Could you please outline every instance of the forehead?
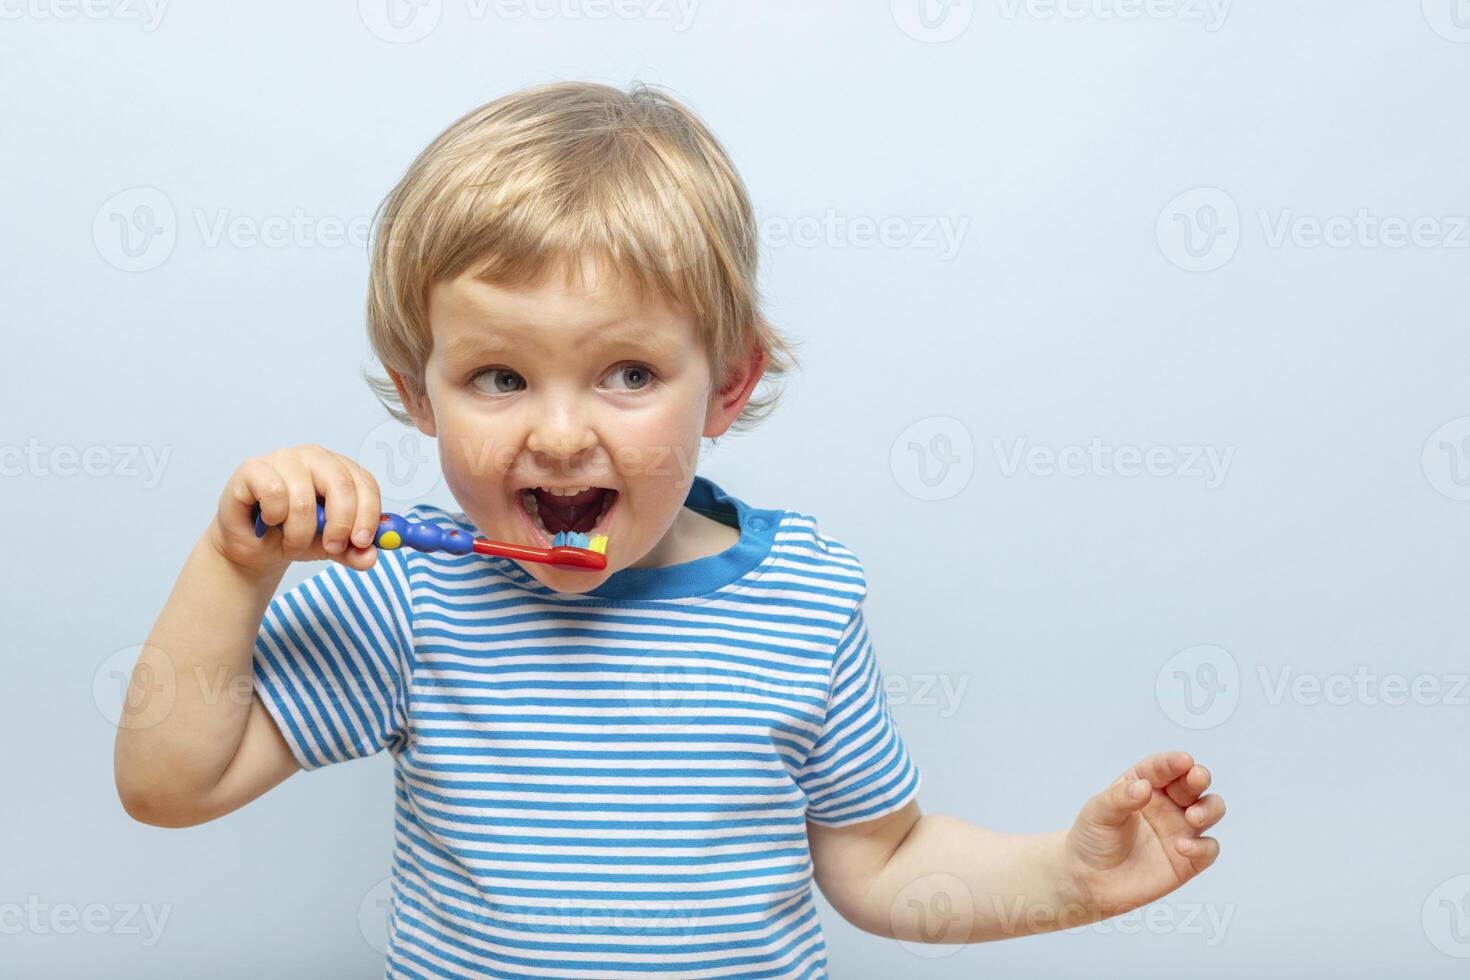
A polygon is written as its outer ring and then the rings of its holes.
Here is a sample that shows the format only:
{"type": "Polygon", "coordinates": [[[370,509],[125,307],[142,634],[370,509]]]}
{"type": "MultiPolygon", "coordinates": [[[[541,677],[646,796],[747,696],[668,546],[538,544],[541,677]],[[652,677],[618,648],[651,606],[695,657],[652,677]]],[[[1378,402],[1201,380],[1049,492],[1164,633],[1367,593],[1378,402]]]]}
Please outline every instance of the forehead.
{"type": "Polygon", "coordinates": [[[653,297],[642,299],[615,276],[586,271],[580,280],[553,274],[534,286],[508,287],[478,279],[469,273],[434,285],[429,294],[429,318],[435,353],[449,359],[506,351],[567,353],[597,350],[604,347],[631,347],[669,356],[699,346],[694,317],[653,297]]]}

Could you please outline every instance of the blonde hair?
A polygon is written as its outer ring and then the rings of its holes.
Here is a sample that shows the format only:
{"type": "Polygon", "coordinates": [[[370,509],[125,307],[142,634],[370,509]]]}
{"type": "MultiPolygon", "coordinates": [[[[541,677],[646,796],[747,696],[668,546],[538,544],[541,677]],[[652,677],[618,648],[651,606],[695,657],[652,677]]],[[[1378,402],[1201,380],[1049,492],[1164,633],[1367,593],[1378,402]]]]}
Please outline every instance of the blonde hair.
{"type": "MultiPolygon", "coordinates": [[[[427,316],[430,286],[467,273],[510,289],[537,284],[559,268],[568,277],[581,274],[581,258],[591,256],[621,272],[643,300],[652,295],[696,317],[717,389],[737,362],[758,348],[767,354],[764,384],[798,367],[794,347],[763,315],[756,282],[757,248],[755,220],[744,185],[718,141],[689,109],[655,86],[637,82],[627,92],[599,83],[568,81],[534,86],[497,99],[461,117],[422,151],[384,201],[375,220],[367,310],[369,341],[381,364],[399,374],[413,399],[423,396],[423,370],[433,344],[427,316]]],[[[755,391],[731,429],[747,429],[771,413],[780,391],[755,391]]],[[[367,381],[395,419],[412,422],[391,379],[368,376],[367,381]]]]}

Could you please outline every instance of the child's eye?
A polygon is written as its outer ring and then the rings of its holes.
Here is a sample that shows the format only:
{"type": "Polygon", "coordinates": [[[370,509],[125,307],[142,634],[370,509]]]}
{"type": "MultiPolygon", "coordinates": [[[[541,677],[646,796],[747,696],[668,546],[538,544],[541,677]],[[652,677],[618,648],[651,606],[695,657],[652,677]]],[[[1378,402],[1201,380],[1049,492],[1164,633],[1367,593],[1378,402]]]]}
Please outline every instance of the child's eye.
{"type": "Polygon", "coordinates": [[[507,394],[520,388],[503,388],[501,384],[514,384],[518,383],[520,387],[524,387],[524,380],[515,372],[507,368],[498,367],[481,370],[475,373],[470,380],[472,385],[483,392],[494,394],[507,394]]]}
{"type": "Polygon", "coordinates": [[[615,367],[607,377],[614,378],[621,374],[629,381],[629,390],[641,390],[654,382],[655,376],[648,366],[634,362],[615,367]]]}

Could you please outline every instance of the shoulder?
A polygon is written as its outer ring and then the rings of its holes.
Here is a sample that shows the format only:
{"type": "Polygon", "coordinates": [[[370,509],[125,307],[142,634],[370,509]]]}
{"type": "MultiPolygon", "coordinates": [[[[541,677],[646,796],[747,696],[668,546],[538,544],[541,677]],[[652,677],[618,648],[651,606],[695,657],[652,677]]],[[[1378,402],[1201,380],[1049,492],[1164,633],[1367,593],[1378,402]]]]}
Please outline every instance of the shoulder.
{"type": "Polygon", "coordinates": [[[804,583],[850,616],[856,613],[867,594],[865,569],[857,554],[838,537],[826,531],[813,515],[793,510],[781,510],[770,555],[772,571],[804,583]]]}

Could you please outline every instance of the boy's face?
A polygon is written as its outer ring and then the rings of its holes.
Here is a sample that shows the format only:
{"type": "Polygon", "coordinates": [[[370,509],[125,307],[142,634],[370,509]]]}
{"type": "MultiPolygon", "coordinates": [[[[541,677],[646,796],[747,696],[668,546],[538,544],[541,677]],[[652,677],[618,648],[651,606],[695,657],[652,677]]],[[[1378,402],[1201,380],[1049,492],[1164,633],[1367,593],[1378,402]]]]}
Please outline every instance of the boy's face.
{"type": "Polygon", "coordinates": [[[421,431],[437,438],[444,477],[459,506],[487,537],[546,548],[558,529],[607,534],[607,568],[600,573],[524,562],[523,566],[545,586],[561,592],[580,592],[596,587],[621,567],[666,565],[690,559],[697,545],[692,515],[682,507],[695,471],[701,437],[722,435],[745,405],[764,366],[763,356],[753,354],[721,391],[714,390],[708,359],[693,316],[654,301],[642,305],[606,268],[586,259],[583,282],[567,285],[558,273],[534,287],[510,290],[466,276],[433,285],[428,299],[433,348],[425,367],[424,402],[404,401],[421,431]],[[548,492],[583,487],[593,489],[570,498],[548,492]]]}

